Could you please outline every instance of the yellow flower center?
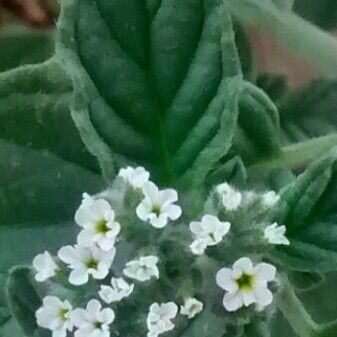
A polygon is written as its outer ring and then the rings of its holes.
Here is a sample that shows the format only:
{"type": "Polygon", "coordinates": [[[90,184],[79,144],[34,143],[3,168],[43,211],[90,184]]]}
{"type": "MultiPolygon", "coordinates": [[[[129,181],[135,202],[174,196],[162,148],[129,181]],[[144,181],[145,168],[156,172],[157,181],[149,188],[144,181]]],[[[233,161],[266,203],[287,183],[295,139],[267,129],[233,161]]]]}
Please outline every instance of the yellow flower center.
{"type": "Polygon", "coordinates": [[[94,324],[96,329],[102,329],[102,323],[98,321],[97,320],[94,324]]]}
{"type": "Polygon", "coordinates": [[[152,209],[152,213],[153,213],[158,217],[160,216],[161,212],[161,206],[157,205],[153,205],[152,209]]]}
{"type": "Polygon", "coordinates": [[[91,259],[87,260],[85,264],[88,269],[97,269],[98,263],[94,258],[89,258],[91,259]]]}
{"type": "Polygon", "coordinates": [[[64,322],[66,322],[68,319],[67,314],[68,316],[69,310],[70,309],[62,308],[64,309],[60,309],[59,314],[59,319],[64,322]]]}
{"type": "Polygon", "coordinates": [[[239,288],[239,290],[244,292],[247,291],[251,291],[253,288],[255,281],[255,276],[250,274],[243,273],[236,281],[237,284],[239,288]]]}
{"type": "Polygon", "coordinates": [[[105,234],[109,231],[109,227],[107,226],[107,222],[103,217],[95,222],[95,229],[97,233],[101,234],[105,234]]]}

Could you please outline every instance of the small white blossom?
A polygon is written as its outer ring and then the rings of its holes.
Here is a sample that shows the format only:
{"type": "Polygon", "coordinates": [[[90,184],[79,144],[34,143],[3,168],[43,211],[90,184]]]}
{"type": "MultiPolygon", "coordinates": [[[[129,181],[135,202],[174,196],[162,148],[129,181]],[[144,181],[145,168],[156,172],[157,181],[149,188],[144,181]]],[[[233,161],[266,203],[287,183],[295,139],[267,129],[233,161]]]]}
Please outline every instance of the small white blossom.
{"type": "Polygon", "coordinates": [[[215,216],[206,214],[202,218],[200,223],[195,221],[190,223],[190,230],[195,234],[197,239],[204,239],[208,246],[213,246],[221,242],[226,234],[229,232],[231,226],[229,222],[222,222],[215,216]]]}
{"type": "Polygon", "coordinates": [[[216,189],[218,193],[222,199],[222,203],[225,209],[229,211],[233,211],[237,209],[241,204],[242,200],[242,194],[238,191],[236,190],[227,183],[223,183],[223,184],[218,185],[216,189]]]}
{"type": "Polygon", "coordinates": [[[92,197],[92,196],[85,192],[82,195],[81,207],[82,205],[86,205],[88,206],[96,200],[92,197]]]}
{"type": "Polygon", "coordinates": [[[45,252],[36,256],[33,261],[33,266],[37,272],[35,276],[36,281],[41,282],[43,282],[50,278],[55,276],[57,271],[59,270],[59,268],[52,257],[48,251],[45,251],[45,252]]]}
{"type": "Polygon", "coordinates": [[[115,317],[114,311],[110,308],[106,308],[102,309],[101,303],[95,299],[91,299],[88,303],[85,309],[80,308],[74,309],[71,315],[71,319],[74,325],[79,329],[75,331],[74,337],[110,337],[110,324],[114,321],[115,317]]]}
{"type": "Polygon", "coordinates": [[[187,316],[189,320],[190,319],[193,318],[203,310],[203,303],[195,298],[188,298],[185,302],[183,306],[181,306],[180,313],[183,315],[187,316]]]}
{"type": "Polygon", "coordinates": [[[110,205],[107,201],[103,199],[95,200],[83,202],[77,211],[76,210],[75,219],[76,223],[83,228],[77,238],[78,242],[81,246],[88,247],[92,246],[96,243],[102,250],[109,250],[115,245],[116,238],[120,231],[121,226],[115,219],[115,214],[110,205]]]}
{"type": "Polygon", "coordinates": [[[72,270],[69,276],[69,282],[74,285],[81,285],[87,283],[90,275],[95,279],[101,279],[105,278],[108,274],[110,268],[115,256],[115,248],[113,248],[109,251],[104,251],[95,246],[87,248],[81,247],[77,245],[73,246],[67,246],[63,247],[59,250],[58,255],[61,260],[68,265],[68,267],[72,270]]]}
{"type": "Polygon", "coordinates": [[[280,196],[273,191],[269,191],[269,192],[264,193],[261,198],[262,198],[262,204],[266,207],[271,207],[275,205],[278,201],[280,197],[280,196]]]}
{"type": "Polygon", "coordinates": [[[242,204],[246,206],[250,205],[251,204],[258,198],[258,194],[252,191],[246,191],[242,193],[242,204]]]}
{"type": "Polygon", "coordinates": [[[52,296],[48,296],[43,298],[43,306],[38,309],[36,313],[37,324],[41,327],[52,331],[52,337],[66,337],[68,331],[72,331],[73,327],[72,320],[71,322],[70,317],[72,310],[72,305],[67,301],[62,302],[59,298],[52,296]]]}
{"type": "Polygon", "coordinates": [[[256,304],[256,307],[260,310],[271,304],[273,297],[272,293],[268,288],[268,282],[273,281],[276,273],[276,269],[273,265],[265,263],[259,263],[254,267],[250,259],[245,256],[234,263],[232,269],[224,268],[219,271],[216,276],[216,284],[228,292],[224,295],[223,304],[226,310],[231,312],[235,311],[244,306],[248,306],[252,304],[256,304]]]}
{"type": "Polygon", "coordinates": [[[274,223],[265,228],[264,233],[264,238],[268,243],[278,245],[289,245],[290,243],[288,239],[287,239],[285,235],[286,231],[286,227],[284,225],[279,227],[277,223],[274,223]]]}
{"type": "Polygon", "coordinates": [[[127,263],[125,268],[122,272],[128,277],[143,282],[151,279],[152,277],[159,278],[159,270],[157,266],[158,261],[158,257],[154,256],[144,256],[146,257],[141,257],[137,260],[134,260],[127,263]]]}
{"type": "Polygon", "coordinates": [[[195,239],[197,240],[193,241],[191,245],[189,246],[191,250],[194,255],[200,255],[204,254],[208,246],[207,239],[195,239]]]}
{"type": "Polygon", "coordinates": [[[120,176],[126,180],[132,187],[137,188],[143,188],[144,184],[149,181],[150,174],[142,167],[137,167],[135,168],[131,167],[121,168],[118,174],[120,176]]]}
{"type": "Polygon", "coordinates": [[[162,303],[164,304],[153,303],[150,307],[149,313],[147,319],[148,334],[146,335],[149,337],[156,337],[160,334],[169,331],[173,330],[175,326],[171,320],[175,318],[178,312],[178,307],[174,302],[162,303]]]}
{"type": "Polygon", "coordinates": [[[112,278],[111,281],[111,286],[101,285],[101,290],[100,288],[99,294],[102,300],[108,304],[121,301],[123,298],[127,297],[132,293],[134,289],[134,285],[133,284],[129,285],[123,278],[112,278]]]}
{"type": "Polygon", "coordinates": [[[143,192],[145,197],[141,203],[138,206],[136,210],[137,215],[141,220],[145,221],[149,221],[152,226],[156,228],[162,228],[166,226],[169,220],[175,220],[180,217],[182,212],[180,207],[174,204],[178,199],[178,193],[173,189],[159,190],[155,184],[151,182],[147,182],[143,188],[143,192]]]}

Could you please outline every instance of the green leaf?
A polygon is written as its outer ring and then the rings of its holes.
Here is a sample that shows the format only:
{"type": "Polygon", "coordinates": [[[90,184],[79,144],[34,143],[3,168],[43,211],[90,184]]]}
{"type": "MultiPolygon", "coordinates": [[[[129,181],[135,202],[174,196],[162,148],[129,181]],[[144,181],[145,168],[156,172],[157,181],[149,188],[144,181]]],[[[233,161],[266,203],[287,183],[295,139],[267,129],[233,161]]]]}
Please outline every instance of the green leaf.
{"type": "Polygon", "coordinates": [[[17,145],[4,141],[0,141],[0,173],[1,177],[0,186],[0,226],[39,222],[43,225],[51,222],[55,223],[71,219],[81,199],[81,194],[86,191],[90,193],[99,191],[103,185],[102,179],[98,176],[76,165],[71,164],[61,160],[45,151],[38,151],[17,145]]]}
{"type": "Polygon", "coordinates": [[[280,193],[279,215],[276,217],[278,222],[285,224],[287,228],[287,235],[291,240],[290,246],[276,249],[274,255],[279,262],[290,268],[301,271],[316,272],[324,272],[332,270],[337,270],[337,212],[336,196],[337,186],[337,176],[336,171],[337,149],[335,148],[327,155],[314,163],[292,183],[285,187],[280,193]]]}
{"type": "Polygon", "coordinates": [[[336,1],[332,0],[322,0],[318,1],[314,0],[296,0],[294,6],[294,10],[300,15],[306,19],[327,30],[335,29],[337,20],[337,5],[336,1]]]}
{"type": "Polygon", "coordinates": [[[271,327],[268,321],[263,321],[260,319],[255,318],[254,321],[244,327],[244,332],[243,337],[271,337],[271,327]]]}
{"type": "Polygon", "coordinates": [[[6,272],[9,267],[19,263],[29,263],[36,254],[46,249],[56,250],[60,245],[71,242],[75,236],[75,227],[72,222],[74,213],[80,202],[82,192],[94,193],[100,191],[103,186],[102,178],[76,165],[65,162],[45,151],[39,151],[17,145],[4,141],[0,141],[0,216],[0,244],[1,248],[0,261],[0,272],[6,272]]]}
{"type": "Polygon", "coordinates": [[[209,309],[205,309],[202,313],[195,318],[192,323],[189,327],[182,335],[182,337],[195,337],[199,336],[216,337],[220,337],[224,335],[226,328],[225,320],[218,317],[212,313],[209,309]]]}
{"type": "Polygon", "coordinates": [[[97,166],[93,159],[86,150],[81,140],[78,132],[71,118],[69,108],[72,97],[71,90],[71,84],[62,70],[54,61],[50,60],[42,64],[22,67],[0,74],[0,138],[7,140],[20,145],[26,145],[37,149],[48,150],[64,159],[75,163],[97,172],[97,166]]]}
{"type": "Polygon", "coordinates": [[[279,105],[280,120],[282,133],[282,140],[284,144],[289,144],[304,141],[313,138],[327,135],[332,133],[336,133],[337,129],[337,118],[335,113],[335,109],[337,102],[336,89],[337,91],[337,82],[333,80],[318,80],[311,83],[302,89],[286,96],[282,99],[279,105]]]}
{"type": "Polygon", "coordinates": [[[248,82],[245,82],[245,89],[240,98],[239,105],[238,130],[233,144],[234,152],[239,153],[242,158],[247,164],[273,156],[278,156],[280,152],[280,140],[279,133],[280,129],[278,112],[277,108],[266,93],[262,90],[248,82]]]}
{"type": "MultiPolygon", "coordinates": [[[[11,313],[25,335],[29,337],[47,337],[51,336],[51,332],[37,326],[35,314],[37,309],[41,307],[43,298],[48,295],[51,296],[55,296],[61,299],[66,299],[75,306],[74,300],[76,296],[73,290],[64,287],[59,284],[48,281],[43,283],[35,281],[34,273],[30,268],[23,266],[19,266],[12,268],[9,274],[6,285],[7,302],[11,313]]],[[[12,325],[11,329],[17,330],[16,326],[12,325]]]]}
{"type": "Polygon", "coordinates": [[[40,286],[34,279],[30,269],[25,267],[15,267],[10,273],[7,283],[7,292],[8,304],[12,314],[14,315],[15,319],[19,324],[24,333],[28,336],[43,336],[44,332],[39,329],[36,322],[35,313],[37,309],[41,306],[41,293],[40,286]]]}
{"type": "Polygon", "coordinates": [[[309,313],[306,310],[303,304],[297,296],[294,290],[286,278],[282,277],[282,287],[276,296],[275,301],[283,315],[286,319],[293,330],[298,337],[317,337],[318,325],[313,320],[309,313]]]}
{"type": "MultiPolygon", "coordinates": [[[[199,184],[212,171],[217,168],[235,140],[238,108],[243,88],[242,73],[236,48],[231,19],[225,1],[197,0],[130,1],[112,0],[71,0],[63,3],[58,29],[56,56],[59,63],[71,77],[75,93],[75,101],[72,107],[72,116],[88,149],[97,157],[104,175],[109,178],[118,167],[128,162],[146,165],[159,181],[167,183],[191,172],[198,172],[201,176],[193,179],[193,184],[199,184]]],[[[270,107],[262,96],[251,92],[245,96],[250,101],[245,103],[245,110],[241,119],[243,129],[247,132],[247,116],[258,116],[259,137],[256,152],[254,140],[250,137],[255,153],[266,155],[278,148],[278,143],[272,136],[278,128],[278,119],[270,115],[270,107]],[[267,136],[263,146],[261,139],[267,136]]],[[[240,143],[237,148],[242,151],[240,143]]]]}
{"type": "Polygon", "coordinates": [[[12,266],[23,264],[30,265],[35,256],[47,249],[52,254],[56,254],[59,248],[68,244],[73,244],[76,240],[76,235],[78,234],[78,230],[73,222],[69,221],[68,222],[56,223],[32,223],[16,224],[5,226],[1,226],[0,231],[1,231],[0,242],[1,247],[0,264],[0,272],[6,273],[12,266]]]}
{"type": "Polygon", "coordinates": [[[23,337],[22,332],[22,330],[17,323],[14,318],[12,318],[4,324],[0,326],[0,336],[3,337],[23,337]]]}
{"type": "Polygon", "coordinates": [[[1,55],[0,66],[0,72],[28,64],[34,64],[42,62],[50,58],[54,52],[54,31],[45,31],[29,28],[26,26],[14,24],[8,24],[6,25],[2,25],[1,29],[0,44],[1,55]]]}
{"type": "Polygon", "coordinates": [[[295,0],[272,0],[280,9],[291,10],[294,4],[295,0]]]}
{"type": "Polygon", "coordinates": [[[318,286],[325,280],[323,276],[317,273],[297,272],[294,272],[290,273],[290,279],[296,290],[301,291],[307,291],[313,289],[318,286]]]}

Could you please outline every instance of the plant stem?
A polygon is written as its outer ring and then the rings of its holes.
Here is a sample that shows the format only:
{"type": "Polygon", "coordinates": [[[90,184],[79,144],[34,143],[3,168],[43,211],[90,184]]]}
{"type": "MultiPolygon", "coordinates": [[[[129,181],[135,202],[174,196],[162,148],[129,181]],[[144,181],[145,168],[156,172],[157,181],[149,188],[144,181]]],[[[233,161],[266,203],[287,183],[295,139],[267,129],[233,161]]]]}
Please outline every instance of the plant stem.
{"type": "Polygon", "coordinates": [[[264,158],[264,159],[254,163],[249,166],[249,170],[252,171],[263,169],[286,168],[292,170],[300,169],[306,166],[314,160],[327,152],[337,145],[337,134],[330,134],[332,135],[324,136],[320,137],[285,147],[282,149],[281,153],[274,157],[268,159],[264,158]]]}
{"type": "Polygon", "coordinates": [[[318,332],[319,329],[318,326],[312,319],[305,309],[303,305],[296,295],[293,289],[285,277],[281,279],[283,288],[278,297],[278,304],[279,308],[284,316],[291,326],[296,334],[300,337],[316,337],[320,336],[318,332]]]}
{"type": "Polygon", "coordinates": [[[241,21],[245,24],[261,28],[270,33],[289,51],[298,54],[304,58],[318,70],[323,74],[329,77],[337,77],[337,41],[333,36],[301,18],[297,15],[285,10],[279,10],[271,1],[253,0],[228,0],[229,6],[232,13],[241,21]]]}

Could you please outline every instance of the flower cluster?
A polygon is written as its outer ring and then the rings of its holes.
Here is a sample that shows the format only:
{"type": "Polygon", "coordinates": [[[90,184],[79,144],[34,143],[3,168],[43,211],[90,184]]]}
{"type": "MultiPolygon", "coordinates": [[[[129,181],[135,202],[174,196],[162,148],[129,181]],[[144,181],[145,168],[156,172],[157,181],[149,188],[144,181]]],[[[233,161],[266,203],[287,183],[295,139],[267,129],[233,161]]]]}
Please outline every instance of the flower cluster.
{"type": "MultiPolygon", "coordinates": [[[[137,293],[143,296],[142,291],[154,284],[149,293],[150,301],[142,299],[142,303],[147,303],[147,313],[145,307],[135,311],[140,317],[147,315],[142,324],[148,331],[147,336],[154,337],[174,329],[178,313],[188,319],[194,319],[205,307],[209,295],[198,293],[193,285],[193,276],[188,274],[191,266],[181,267],[179,262],[173,260],[171,267],[164,261],[162,242],[171,242],[170,235],[180,228],[178,233],[185,233],[180,240],[185,243],[185,249],[170,248],[169,254],[178,254],[183,259],[197,259],[218,247],[222,253],[222,248],[232,244],[237,226],[233,216],[247,205],[257,198],[254,192],[242,192],[225,183],[215,187],[214,194],[220,205],[217,212],[200,214],[200,221],[190,221],[188,228],[169,224],[182,216],[182,210],[178,203],[178,193],[173,189],[160,190],[150,179],[149,173],[142,167],[134,168],[129,167],[120,170],[117,179],[123,182],[136,202],[136,206],[127,210],[128,215],[133,215],[137,221],[131,220],[131,226],[146,225],[156,239],[151,241],[151,244],[131,249],[126,261],[117,257],[122,251],[123,243],[127,243],[125,235],[126,225],[123,217],[107,196],[109,192],[94,197],[84,193],[82,202],[75,214],[75,221],[80,229],[75,245],[62,247],[55,258],[47,251],[35,257],[33,264],[36,282],[44,282],[49,279],[67,279],[68,287],[76,289],[81,286],[87,289],[83,298],[73,302],[66,298],[47,295],[36,313],[37,324],[41,327],[52,331],[54,337],[65,337],[69,332],[73,332],[75,337],[110,337],[110,325],[119,323],[119,305],[123,302],[124,311],[137,293]],[[161,292],[167,285],[176,287],[165,300],[163,294],[170,294],[167,290],[161,292]],[[186,236],[192,241],[183,241],[186,236]],[[107,306],[103,309],[102,302],[107,306]]],[[[264,310],[273,301],[273,294],[268,285],[276,279],[276,268],[271,264],[259,261],[254,262],[247,256],[242,256],[229,267],[223,264],[222,260],[215,260],[218,266],[213,275],[213,284],[208,285],[213,293],[219,291],[216,285],[226,291],[223,301],[223,308],[229,312],[236,311],[243,307],[252,307],[258,311],[264,310]]],[[[266,245],[286,245],[290,243],[285,235],[286,228],[274,222],[259,225],[260,233],[259,243],[266,245]]],[[[274,192],[268,192],[258,196],[259,203],[265,208],[272,207],[278,202],[279,196],[274,192]]]]}

